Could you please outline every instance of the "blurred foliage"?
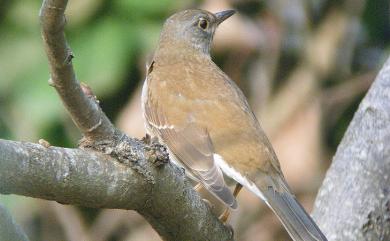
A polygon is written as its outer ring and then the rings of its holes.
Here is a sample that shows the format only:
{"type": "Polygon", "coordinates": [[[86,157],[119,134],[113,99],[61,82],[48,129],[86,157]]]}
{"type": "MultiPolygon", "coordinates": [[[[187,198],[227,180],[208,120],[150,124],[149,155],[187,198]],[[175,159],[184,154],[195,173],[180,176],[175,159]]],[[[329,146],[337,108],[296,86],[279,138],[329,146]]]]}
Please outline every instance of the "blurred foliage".
{"type": "MultiPolygon", "coordinates": [[[[141,62],[146,61],[146,56],[150,54],[155,44],[164,19],[174,11],[196,3],[189,0],[180,2],[171,0],[151,1],[136,0],[108,1],[71,1],[67,13],[68,19],[67,36],[75,55],[74,66],[79,80],[93,87],[94,92],[101,99],[110,102],[103,101],[103,108],[114,118],[144,74],[143,69],[139,67],[141,62]],[[121,97],[119,101],[115,101],[117,96],[121,97]]],[[[5,138],[20,139],[33,141],[41,137],[47,138],[52,142],[70,145],[75,142],[77,137],[64,135],[62,138],[72,139],[58,142],[57,133],[68,119],[64,115],[64,111],[56,94],[47,83],[49,76],[38,25],[38,14],[41,1],[35,0],[26,1],[1,1],[1,22],[0,27],[2,34],[0,42],[0,136],[5,138]]],[[[381,53],[388,45],[390,36],[389,5],[386,0],[368,0],[362,18],[362,25],[359,30],[359,36],[354,58],[354,68],[358,70],[376,68],[383,57],[381,53]]],[[[296,66],[301,51],[296,51],[295,37],[289,38],[287,34],[279,63],[282,67],[277,73],[274,85],[282,85],[286,75],[296,66]]],[[[256,17],[272,5],[267,2],[251,0],[241,1],[231,1],[239,11],[249,17],[256,17]]],[[[308,2],[311,23],[316,24],[333,5],[343,5],[336,1],[314,0],[308,2]]],[[[297,20],[297,13],[293,11],[282,13],[292,27],[297,20]]]]}
{"type": "MultiPolygon", "coordinates": [[[[67,34],[68,40],[75,54],[74,65],[79,80],[84,82],[93,87],[94,93],[102,99],[114,97],[126,87],[124,91],[128,96],[141,78],[139,74],[132,75],[128,70],[137,71],[133,66],[138,64],[137,58],[145,56],[156,42],[163,21],[166,16],[186,2],[182,1],[179,5],[172,0],[154,1],[124,0],[115,2],[105,1],[71,1],[66,13],[68,19],[67,34]]],[[[57,133],[68,119],[64,115],[64,111],[56,94],[47,83],[49,75],[38,22],[38,14],[41,2],[36,0],[0,2],[0,7],[3,13],[0,27],[2,34],[0,41],[0,137],[35,141],[41,137],[47,138],[50,142],[70,145],[75,143],[76,138],[66,141],[57,141],[59,137],[57,133]]],[[[110,102],[117,107],[104,105],[104,108],[117,110],[127,100],[122,98],[122,102],[110,102]]],[[[64,135],[60,139],[71,137],[64,135]]],[[[114,115],[113,110],[107,113],[114,115]]]]}
{"type": "MultiPolygon", "coordinates": [[[[116,118],[128,101],[136,88],[143,79],[145,66],[156,44],[163,22],[170,14],[181,9],[200,6],[213,1],[135,0],[110,1],[106,0],[84,0],[82,1],[70,1],[66,14],[68,23],[66,30],[67,38],[75,56],[73,63],[78,79],[88,84],[99,98],[102,108],[112,120],[116,118]]],[[[80,136],[69,118],[53,88],[48,85],[49,71],[40,35],[38,15],[41,1],[35,0],[14,1],[0,0],[0,139],[24,140],[36,142],[40,138],[44,138],[54,145],[65,146],[75,146],[80,136]]],[[[354,0],[303,0],[285,1],[232,0],[228,2],[246,19],[250,19],[258,28],[271,19],[275,23],[273,33],[283,28],[281,48],[276,59],[277,67],[271,85],[272,94],[285,85],[288,77],[300,63],[306,49],[311,32],[315,32],[332,9],[339,9],[347,16],[354,18],[347,30],[348,36],[337,51],[336,65],[329,74],[319,81],[320,91],[336,88],[341,83],[355,76],[371,71],[377,71],[389,53],[390,39],[390,5],[388,0],[379,0],[357,1],[363,5],[361,14],[356,14],[360,7],[354,0]]],[[[329,121],[327,117],[332,115],[332,109],[324,114],[322,129],[324,136],[324,150],[331,156],[341,139],[364,93],[359,93],[340,110],[339,118],[329,121]]],[[[268,56],[261,50],[256,49],[236,59],[234,53],[246,52],[247,46],[219,51],[215,57],[219,66],[236,67],[236,61],[243,58],[238,74],[228,67],[225,71],[243,80],[249,79],[250,66],[259,58],[267,60],[268,56]]],[[[34,203],[34,199],[11,196],[0,196],[0,202],[4,203],[17,215],[22,215],[18,207],[21,202],[28,206],[34,203]]],[[[42,223],[30,210],[29,233],[34,233],[31,240],[41,240],[42,236],[37,231],[42,223]]],[[[90,224],[98,214],[96,210],[82,209],[90,224]]],[[[246,88],[247,84],[240,81],[240,85],[246,88]]]]}

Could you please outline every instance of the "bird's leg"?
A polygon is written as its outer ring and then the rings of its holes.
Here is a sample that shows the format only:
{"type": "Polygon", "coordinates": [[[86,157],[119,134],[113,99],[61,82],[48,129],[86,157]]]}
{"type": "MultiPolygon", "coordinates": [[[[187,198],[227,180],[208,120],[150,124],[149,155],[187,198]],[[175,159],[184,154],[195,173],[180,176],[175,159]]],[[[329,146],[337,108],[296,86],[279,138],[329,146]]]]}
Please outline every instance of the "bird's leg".
{"type": "MultiPolygon", "coordinates": [[[[219,219],[224,223],[226,223],[230,215],[230,209],[228,208],[226,208],[223,213],[219,216],[219,219]]],[[[239,193],[242,188],[242,185],[239,183],[237,183],[233,192],[233,196],[236,198],[237,197],[239,193]]]]}
{"type": "Polygon", "coordinates": [[[243,186],[239,183],[237,183],[234,190],[233,195],[235,198],[237,197],[239,193],[243,186]]]}
{"type": "Polygon", "coordinates": [[[142,139],[142,141],[146,144],[150,145],[151,143],[151,137],[147,132],[146,134],[142,139]]]}
{"type": "Polygon", "coordinates": [[[197,183],[194,188],[196,190],[194,191],[200,192],[198,191],[202,188],[202,184],[201,183],[197,183]]]}
{"type": "MultiPolygon", "coordinates": [[[[196,190],[202,197],[202,193],[204,190],[204,188],[202,184],[201,183],[197,183],[194,188],[195,192],[196,190]]],[[[204,198],[201,199],[207,204],[210,209],[213,209],[214,207],[214,206],[208,199],[204,198]]]]}

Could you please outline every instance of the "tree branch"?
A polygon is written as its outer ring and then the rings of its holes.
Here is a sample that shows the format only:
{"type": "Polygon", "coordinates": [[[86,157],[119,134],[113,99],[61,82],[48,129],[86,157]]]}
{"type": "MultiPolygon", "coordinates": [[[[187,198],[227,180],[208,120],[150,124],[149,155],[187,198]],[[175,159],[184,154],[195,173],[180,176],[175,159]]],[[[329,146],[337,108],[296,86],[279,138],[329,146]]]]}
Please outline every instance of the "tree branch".
{"type": "Polygon", "coordinates": [[[44,0],[40,12],[40,21],[42,29],[42,35],[44,42],[46,53],[48,57],[51,74],[50,85],[54,86],[56,90],[61,98],[64,105],[69,112],[73,120],[85,137],[97,140],[103,140],[108,139],[114,134],[115,130],[113,126],[107,117],[102,111],[92,96],[89,97],[84,94],[82,88],[77,80],[73,69],[72,60],[74,56],[65,38],[64,29],[66,21],[64,14],[65,9],[67,4],[67,0],[44,0]]]}
{"type": "Polygon", "coordinates": [[[217,219],[188,182],[182,170],[169,163],[156,166],[153,149],[149,148],[137,140],[125,138],[124,142],[117,143],[118,149],[111,152],[117,154],[121,151],[131,154],[128,159],[130,163],[126,165],[107,155],[91,151],[53,147],[48,148],[38,144],[0,140],[0,193],[5,194],[10,193],[56,201],[62,203],[97,208],[133,209],[142,214],[165,240],[232,240],[232,231],[226,227],[217,219]]]}
{"type": "Polygon", "coordinates": [[[316,199],[313,215],[329,240],[352,240],[356,241],[371,240],[390,240],[390,110],[390,57],[382,69],[365,97],[361,103],[339,147],[316,199]]]}
{"type": "MultiPolygon", "coordinates": [[[[66,41],[64,32],[65,20],[64,13],[68,0],[45,0],[42,5],[40,16],[43,38],[51,72],[50,84],[54,86],[75,123],[86,138],[81,143],[87,150],[46,147],[36,144],[0,140],[0,193],[10,193],[52,200],[63,203],[99,208],[133,209],[141,213],[165,240],[232,240],[232,231],[223,226],[188,183],[183,172],[172,164],[159,163],[166,154],[158,145],[149,146],[139,141],[128,137],[117,131],[91,95],[86,95],[76,78],[72,64],[73,55],[66,41]]],[[[314,217],[330,240],[381,240],[390,239],[390,183],[389,179],[390,167],[390,106],[390,61],[389,59],[360,106],[339,148],[316,201],[314,217]]]]}
{"type": "Polygon", "coordinates": [[[20,226],[16,224],[9,212],[5,209],[5,207],[0,204],[0,240],[24,241],[29,241],[26,235],[20,227],[20,226]]]}
{"type": "Polygon", "coordinates": [[[92,94],[80,85],[76,79],[72,64],[73,55],[66,41],[64,32],[65,20],[64,13],[68,0],[44,0],[40,13],[40,20],[42,28],[42,34],[51,71],[51,79],[49,83],[55,87],[69,113],[76,124],[85,137],[81,142],[81,147],[85,149],[92,149],[111,156],[103,155],[96,152],[51,147],[47,149],[36,144],[1,141],[0,146],[0,153],[6,153],[0,161],[0,165],[7,165],[8,172],[0,171],[0,179],[1,183],[0,192],[6,192],[53,200],[64,203],[100,208],[134,209],[143,215],[163,238],[169,240],[232,240],[232,231],[225,227],[210,211],[186,180],[181,170],[170,164],[156,166],[159,161],[167,159],[165,150],[161,151],[161,146],[157,145],[150,147],[139,141],[128,137],[117,130],[101,110],[92,94]]]}

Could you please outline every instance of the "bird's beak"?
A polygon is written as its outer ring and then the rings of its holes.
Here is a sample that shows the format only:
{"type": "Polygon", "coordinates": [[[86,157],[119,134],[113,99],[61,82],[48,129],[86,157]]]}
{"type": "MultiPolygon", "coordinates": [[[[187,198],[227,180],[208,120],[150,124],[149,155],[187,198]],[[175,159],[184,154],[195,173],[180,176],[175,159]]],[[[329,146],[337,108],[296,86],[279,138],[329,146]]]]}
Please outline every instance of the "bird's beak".
{"type": "Polygon", "coordinates": [[[223,11],[215,13],[215,15],[217,19],[217,23],[218,25],[231,16],[237,11],[234,10],[227,10],[223,11]]]}

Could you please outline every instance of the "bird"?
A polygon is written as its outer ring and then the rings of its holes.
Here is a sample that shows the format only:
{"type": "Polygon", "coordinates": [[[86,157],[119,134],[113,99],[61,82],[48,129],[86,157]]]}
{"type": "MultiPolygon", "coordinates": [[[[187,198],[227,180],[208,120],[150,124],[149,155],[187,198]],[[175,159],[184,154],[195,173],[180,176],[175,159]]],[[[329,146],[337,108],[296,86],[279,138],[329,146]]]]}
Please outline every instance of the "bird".
{"type": "Polygon", "coordinates": [[[264,201],[277,216],[294,241],[323,241],[327,239],[313,220],[293,195],[283,175],[279,162],[270,142],[240,89],[212,60],[210,53],[214,35],[218,26],[235,13],[235,10],[227,10],[215,13],[198,9],[189,9],[174,14],[167,19],[163,25],[157,47],[154,52],[152,61],[148,64],[146,76],[142,90],[142,107],[146,130],[149,135],[157,139],[166,146],[173,162],[184,168],[189,177],[198,182],[230,209],[237,209],[236,197],[242,186],[264,201]],[[237,184],[234,193],[230,190],[225,178],[233,179],[237,184]]]}

